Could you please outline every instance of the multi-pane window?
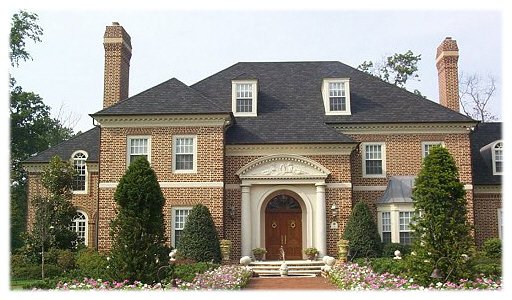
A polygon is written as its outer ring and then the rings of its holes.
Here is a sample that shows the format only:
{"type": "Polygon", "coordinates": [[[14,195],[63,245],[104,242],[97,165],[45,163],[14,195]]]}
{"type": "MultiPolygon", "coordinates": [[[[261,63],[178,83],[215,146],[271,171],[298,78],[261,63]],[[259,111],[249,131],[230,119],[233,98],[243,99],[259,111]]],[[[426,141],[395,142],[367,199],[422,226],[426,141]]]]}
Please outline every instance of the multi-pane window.
{"type": "Polygon", "coordinates": [[[345,83],[341,82],[330,82],[329,85],[329,105],[330,111],[346,111],[346,100],[345,87],[345,83]]]}
{"type": "Polygon", "coordinates": [[[493,164],[493,174],[496,175],[501,175],[503,171],[503,143],[501,142],[497,142],[493,148],[493,159],[494,157],[493,164]]]}
{"type": "Polygon", "coordinates": [[[382,231],[382,241],[385,243],[391,243],[391,213],[389,212],[383,212],[381,213],[382,231]]]}
{"type": "Polygon", "coordinates": [[[128,163],[129,165],[133,163],[136,159],[140,157],[145,157],[149,162],[149,138],[145,137],[142,137],[138,138],[133,137],[128,139],[128,163]]]}
{"type": "Polygon", "coordinates": [[[433,147],[440,146],[442,146],[442,142],[423,142],[422,145],[422,155],[424,159],[428,154],[429,154],[433,147]]]}
{"type": "Polygon", "coordinates": [[[412,243],[412,238],[410,224],[412,219],[414,215],[414,211],[401,211],[403,212],[399,212],[399,236],[400,244],[406,244],[408,245],[412,243]]]}
{"type": "Polygon", "coordinates": [[[77,212],[75,216],[70,225],[70,230],[71,230],[77,233],[78,239],[81,242],[86,245],[87,245],[87,218],[84,212],[78,211],[77,212]]]}
{"type": "Polygon", "coordinates": [[[236,112],[242,113],[245,112],[252,112],[253,100],[253,88],[252,83],[237,83],[236,86],[236,112]]]}
{"type": "Polygon", "coordinates": [[[75,175],[73,180],[73,184],[72,188],[74,192],[82,192],[86,191],[87,175],[86,163],[87,155],[83,152],[77,152],[73,157],[73,167],[75,171],[75,175]]]}
{"type": "Polygon", "coordinates": [[[174,145],[175,149],[174,154],[175,161],[174,168],[175,171],[195,171],[195,137],[175,137],[174,141],[174,145]]]}
{"type": "Polygon", "coordinates": [[[502,209],[500,208],[497,213],[498,213],[498,235],[501,240],[503,237],[503,223],[502,216],[503,218],[502,209]]]}
{"type": "Polygon", "coordinates": [[[173,244],[175,248],[178,244],[180,236],[184,228],[189,214],[191,210],[191,208],[178,208],[173,210],[173,235],[172,233],[173,243],[173,244]]]}
{"type": "Polygon", "coordinates": [[[383,148],[383,144],[365,144],[364,147],[364,175],[368,176],[369,175],[383,175],[384,173],[383,148]]]}

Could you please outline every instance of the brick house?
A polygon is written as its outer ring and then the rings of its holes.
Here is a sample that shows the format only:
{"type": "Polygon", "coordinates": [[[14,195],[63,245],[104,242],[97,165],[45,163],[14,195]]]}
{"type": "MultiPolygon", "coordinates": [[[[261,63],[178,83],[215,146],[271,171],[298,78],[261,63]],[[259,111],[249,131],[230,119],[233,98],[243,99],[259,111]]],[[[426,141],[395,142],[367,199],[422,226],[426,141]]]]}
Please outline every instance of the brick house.
{"type": "MultiPolygon", "coordinates": [[[[132,160],[139,156],[146,156],[156,173],[166,200],[164,211],[166,232],[170,245],[175,245],[192,205],[201,203],[209,207],[220,237],[233,241],[233,258],[251,254],[253,248],[264,247],[268,250],[267,259],[277,259],[279,246],[283,245],[288,259],[301,259],[305,247],[316,247],[322,255],[336,255],[336,243],[343,231],[354,203],[364,201],[373,210],[383,241],[410,243],[409,223],[413,210],[410,193],[413,180],[420,170],[422,160],[432,145],[444,145],[454,157],[467,192],[468,218],[475,227],[476,242],[501,234],[498,218],[501,206],[501,175],[482,176],[485,158],[473,157],[486,145],[500,141],[501,132],[492,138],[478,131],[489,124],[480,124],[458,112],[458,48],[455,40],[446,37],[437,50],[437,67],[439,71],[440,105],[339,62],[331,61],[297,62],[240,62],[189,86],[173,78],[129,98],[128,92],[131,39],[121,25],[114,23],[106,28],[104,37],[105,61],[103,109],[92,114],[96,127],[39,154],[24,162],[29,174],[29,198],[41,192],[40,171],[54,154],[71,160],[79,173],[75,181],[73,202],[79,210],[73,226],[88,246],[104,251],[110,249],[109,225],[114,216],[115,203],[113,197],[117,184],[132,160]]],[[[492,163],[498,159],[501,167],[503,153],[493,149],[492,163]]],[[[28,225],[33,221],[33,210],[29,208],[28,225]]]]}

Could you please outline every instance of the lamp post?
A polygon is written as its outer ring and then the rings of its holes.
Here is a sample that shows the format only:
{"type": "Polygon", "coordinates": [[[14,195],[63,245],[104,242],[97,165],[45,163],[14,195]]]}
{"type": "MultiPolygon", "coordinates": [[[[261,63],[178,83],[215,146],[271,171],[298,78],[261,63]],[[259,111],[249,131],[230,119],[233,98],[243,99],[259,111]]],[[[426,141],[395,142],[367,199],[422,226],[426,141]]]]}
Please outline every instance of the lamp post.
{"type": "Polygon", "coordinates": [[[440,257],[436,262],[434,266],[434,270],[432,272],[430,276],[431,278],[440,279],[444,278],[444,281],[445,283],[451,274],[454,268],[453,266],[453,262],[450,258],[446,257],[440,257]],[[445,278],[443,271],[438,268],[439,262],[444,259],[446,259],[448,262],[450,266],[450,268],[448,273],[445,278]]]}

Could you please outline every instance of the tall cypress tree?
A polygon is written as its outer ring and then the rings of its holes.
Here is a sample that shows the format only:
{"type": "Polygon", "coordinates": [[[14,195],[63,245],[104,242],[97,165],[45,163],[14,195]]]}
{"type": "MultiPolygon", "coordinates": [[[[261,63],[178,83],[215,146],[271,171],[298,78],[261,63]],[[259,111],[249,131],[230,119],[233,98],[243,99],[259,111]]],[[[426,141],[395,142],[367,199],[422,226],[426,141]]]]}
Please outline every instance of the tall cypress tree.
{"type": "Polygon", "coordinates": [[[440,279],[429,278],[434,269],[441,270],[444,278],[450,274],[448,280],[457,280],[468,276],[465,255],[470,255],[474,244],[470,233],[471,227],[467,221],[466,200],[464,186],[460,181],[457,167],[453,158],[446,148],[440,147],[434,147],[428,156],[424,159],[423,166],[415,183],[415,188],[412,196],[415,209],[415,217],[412,225],[414,242],[412,249],[416,255],[410,255],[412,274],[419,283],[426,284],[440,279]]]}
{"type": "Polygon", "coordinates": [[[121,179],[115,193],[114,198],[117,204],[118,214],[111,224],[111,235],[113,239],[113,245],[111,251],[111,262],[112,277],[117,280],[127,279],[132,281],[137,280],[150,283],[158,279],[158,268],[166,262],[166,253],[163,217],[163,208],[165,200],[157,180],[156,175],[145,158],[141,157],[134,161],[121,179]]]}
{"type": "Polygon", "coordinates": [[[177,247],[179,254],[186,258],[194,260],[198,262],[209,262],[211,261],[219,263],[221,259],[220,244],[217,231],[214,224],[213,220],[208,208],[202,204],[198,204],[193,207],[188,217],[183,231],[180,237],[177,247]]]}
{"type": "Polygon", "coordinates": [[[382,249],[382,245],[376,224],[373,220],[369,207],[364,202],[359,202],[355,204],[343,234],[343,238],[349,241],[350,257],[376,257],[381,255],[382,249]]]}

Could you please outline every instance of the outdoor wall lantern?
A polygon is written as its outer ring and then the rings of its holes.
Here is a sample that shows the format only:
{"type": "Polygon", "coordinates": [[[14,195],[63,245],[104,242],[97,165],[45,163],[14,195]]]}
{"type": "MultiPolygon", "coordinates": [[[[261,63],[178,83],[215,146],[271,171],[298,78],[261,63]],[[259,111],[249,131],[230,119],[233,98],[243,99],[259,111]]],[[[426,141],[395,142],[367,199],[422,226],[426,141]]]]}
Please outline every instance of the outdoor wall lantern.
{"type": "Polygon", "coordinates": [[[235,208],[233,206],[229,206],[227,209],[228,217],[232,220],[234,220],[235,216],[235,208]]]}

